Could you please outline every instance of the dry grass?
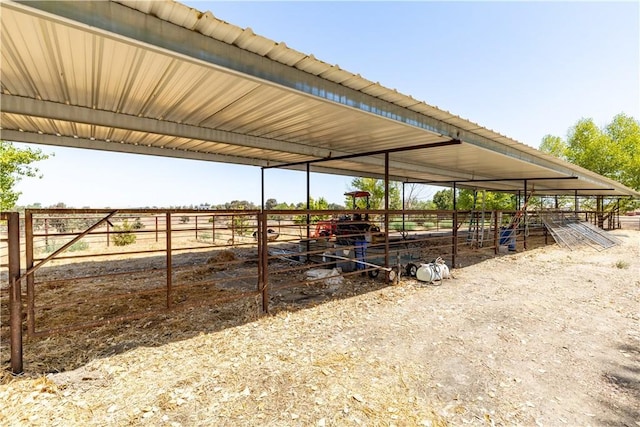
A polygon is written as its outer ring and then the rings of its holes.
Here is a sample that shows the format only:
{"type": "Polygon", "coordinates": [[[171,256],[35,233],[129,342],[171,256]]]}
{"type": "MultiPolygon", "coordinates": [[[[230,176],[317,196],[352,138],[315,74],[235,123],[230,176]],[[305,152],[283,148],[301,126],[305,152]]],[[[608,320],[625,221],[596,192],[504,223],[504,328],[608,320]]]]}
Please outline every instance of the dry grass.
{"type": "MultiPolygon", "coordinates": [[[[638,330],[640,291],[639,271],[640,233],[627,246],[608,253],[570,253],[552,247],[492,259],[483,250],[462,261],[471,267],[458,270],[454,279],[436,288],[405,280],[399,286],[385,287],[379,282],[348,276],[339,289],[314,287],[273,292],[273,315],[262,316],[257,296],[222,305],[196,307],[42,339],[28,339],[25,343],[25,375],[14,377],[4,372],[0,380],[0,418],[6,426],[205,425],[236,426],[417,426],[474,425],[597,424],[608,417],[592,418],[611,408],[629,408],[629,420],[638,401],[619,388],[605,396],[613,401],[599,406],[593,402],[605,395],[581,395],[581,390],[598,393],[610,391],[597,375],[606,368],[617,378],[613,360],[622,369],[637,357],[634,330],[638,330]],[[623,353],[614,347],[617,332],[628,344],[623,353]],[[592,354],[603,354],[607,366],[600,366],[592,354]],[[585,278],[580,287],[564,285],[585,278]],[[628,263],[626,269],[612,267],[616,262],[628,263]],[[559,410],[549,396],[564,403],[559,410]]],[[[217,273],[209,268],[220,260],[180,272],[197,281],[217,273]]],[[[210,297],[213,288],[196,284],[189,289],[189,299],[210,297]]],[[[230,263],[240,258],[232,252],[223,256],[230,263]]],[[[9,354],[3,353],[2,361],[6,369],[9,354]]]]}
{"type": "Polygon", "coordinates": [[[401,364],[383,353],[371,354],[353,340],[326,345],[326,341],[337,332],[359,327],[380,304],[388,304],[401,297],[407,289],[396,287],[376,291],[358,300],[340,300],[298,312],[281,312],[273,316],[256,318],[256,306],[247,304],[230,308],[226,315],[206,309],[195,309],[172,317],[147,319],[118,326],[105,327],[88,333],[80,333],[28,343],[26,363],[31,375],[12,379],[5,374],[0,395],[8,404],[2,410],[2,415],[12,426],[27,422],[32,425],[127,425],[140,423],[186,425],[446,425],[444,421],[421,396],[420,389],[429,386],[429,372],[424,366],[401,364]],[[40,376],[54,366],[65,372],[40,376]]]}

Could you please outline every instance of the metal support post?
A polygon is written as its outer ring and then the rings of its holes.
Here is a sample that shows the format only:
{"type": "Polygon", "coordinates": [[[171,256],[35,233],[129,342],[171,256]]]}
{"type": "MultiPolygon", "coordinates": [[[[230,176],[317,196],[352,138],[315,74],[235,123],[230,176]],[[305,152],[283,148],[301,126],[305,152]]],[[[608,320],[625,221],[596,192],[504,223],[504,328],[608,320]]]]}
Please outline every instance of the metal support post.
{"type": "Polygon", "coordinates": [[[262,273],[260,274],[262,281],[260,290],[262,299],[262,309],[264,313],[269,313],[269,304],[268,281],[268,236],[267,217],[266,213],[262,212],[259,214],[259,218],[261,237],[259,244],[262,248],[260,252],[261,256],[261,259],[259,263],[259,268],[261,268],[262,273]]]}
{"type": "Polygon", "coordinates": [[[264,175],[264,168],[265,167],[261,168],[261,210],[263,210],[264,212],[265,206],[265,194],[264,175]]]}
{"type": "Polygon", "coordinates": [[[528,194],[528,183],[526,179],[524,181],[524,196],[525,198],[523,208],[523,219],[524,223],[523,234],[523,246],[524,250],[527,250],[527,239],[528,221],[527,210],[530,197],[528,194]]]}
{"type": "Polygon", "coordinates": [[[494,219],[493,223],[494,231],[494,254],[498,255],[499,251],[499,237],[500,231],[498,227],[499,226],[498,221],[498,211],[494,211],[493,215],[494,219]]]}
{"type": "Polygon", "coordinates": [[[19,214],[16,212],[10,212],[3,215],[3,219],[6,219],[8,223],[8,276],[10,287],[9,303],[10,317],[10,336],[11,358],[11,369],[14,374],[23,373],[22,320],[21,285],[20,276],[20,237],[19,214]]]}
{"type": "MultiPolygon", "coordinates": [[[[385,191],[385,218],[384,222],[385,230],[385,268],[389,268],[389,203],[389,153],[385,153],[385,181],[384,185],[385,191]]],[[[389,274],[386,274],[385,283],[389,284],[389,274]]]]}
{"type": "Polygon", "coordinates": [[[166,304],[168,309],[171,309],[172,305],[172,237],[171,233],[172,229],[171,222],[171,213],[167,212],[166,215],[166,270],[167,278],[166,276],[167,293],[166,304]]]}
{"type": "MultiPolygon", "coordinates": [[[[27,331],[29,335],[35,334],[35,285],[34,274],[30,274],[26,273],[27,301],[27,331]]],[[[25,248],[26,268],[27,272],[32,271],[34,267],[33,222],[33,213],[27,210],[25,213],[25,248]]]]}
{"type": "Polygon", "coordinates": [[[310,163],[306,163],[306,208],[307,212],[306,219],[306,253],[307,251],[306,259],[308,263],[310,260],[309,251],[310,253],[310,216],[308,212],[310,208],[310,163]]]}
{"type": "Polygon", "coordinates": [[[452,226],[452,265],[451,263],[452,268],[456,268],[457,243],[457,198],[456,194],[457,192],[456,183],[454,180],[453,185],[453,203],[452,226]]]}

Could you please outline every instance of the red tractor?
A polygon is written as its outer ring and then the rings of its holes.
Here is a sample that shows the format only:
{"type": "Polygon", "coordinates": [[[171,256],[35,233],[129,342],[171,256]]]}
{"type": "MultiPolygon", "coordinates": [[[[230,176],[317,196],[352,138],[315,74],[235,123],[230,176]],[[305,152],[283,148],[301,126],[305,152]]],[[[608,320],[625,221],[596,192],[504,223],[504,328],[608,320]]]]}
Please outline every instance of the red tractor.
{"type": "MultiPolygon", "coordinates": [[[[344,240],[353,235],[362,234],[369,232],[380,232],[379,228],[373,224],[369,223],[369,214],[367,213],[363,216],[357,212],[353,216],[345,215],[339,219],[323,220],[317,222],[315,230],[310,237],[316,238],[321,237],[334,237],[345,236],[344,240]]],[[[357,204],[358,199],[365,199],[365,209],[370,210],[370,193],[366,191],[354,191],[345,193],[345,196],[351,197],[352,202],[350,208],[356,210],[361,208],[357,204]]]]}

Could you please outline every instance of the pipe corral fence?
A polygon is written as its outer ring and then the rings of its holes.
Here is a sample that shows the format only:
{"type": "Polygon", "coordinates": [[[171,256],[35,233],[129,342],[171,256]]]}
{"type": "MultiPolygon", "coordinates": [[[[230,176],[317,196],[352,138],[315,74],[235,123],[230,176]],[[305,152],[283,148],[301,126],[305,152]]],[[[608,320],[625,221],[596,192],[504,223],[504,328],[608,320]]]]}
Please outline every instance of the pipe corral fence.
{"type": "MultiPolygon", "coordinates": [[[[22,340],[24,334],[33,339],[202,306],[218,306],[240,300],[247,300],[260,312],[267,313],[278,297],[295,289],[326,286],[328,277],[339,287],[341,278],[366,276],[388,284],[409,273],[411,268],[442,256],[452,268],[458,267],[461,249],[481,250],[493,254],[509,250],[523,250],[534,239],[545,245],[550,239],[536,212],[526,214],[524,221],[507,235],[504,231],[518,215],[518,211],[460,211],[308,210],[256,211],[250,210],[30,209],[21,216],[14,212],[2,212],[0,274],[3,306],[1,329],[3,353],[10,347],[12,373],[23,372],[22,340]]],[[[588,220],[593,220],[592,212],[572,213],[588,220]]]]}

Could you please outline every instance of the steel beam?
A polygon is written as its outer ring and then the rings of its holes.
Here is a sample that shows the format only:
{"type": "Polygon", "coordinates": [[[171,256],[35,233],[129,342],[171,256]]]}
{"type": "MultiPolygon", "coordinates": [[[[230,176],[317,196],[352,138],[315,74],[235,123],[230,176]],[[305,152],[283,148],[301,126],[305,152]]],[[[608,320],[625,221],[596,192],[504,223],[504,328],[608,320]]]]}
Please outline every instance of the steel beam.
{"type": "MultiPolygon", "coordinates": [[[[305,164],[313,164],[317,163],[350,159],[364,157],[401,152],[419,150],[461,144],[461,141],[457,140],[451,140],[449,141],[444,141],[433,143],[420,144],[406,147],[398,147],[389,149],[358,153],[349,154],[337,156],[332,156],[316,160],[306,161],[287,163],[269,166],[266,168],[285,168],[305,164]]],[[[388,170],[388,162],[385,158],[385,170],[388,170]]],[[[386,177],[389,173],[384,173],[386,177]]]]}

